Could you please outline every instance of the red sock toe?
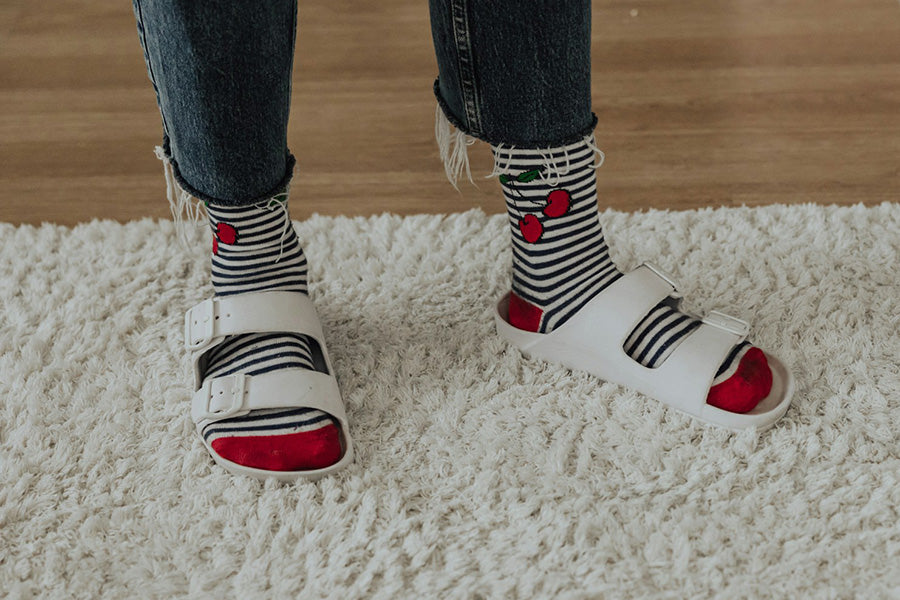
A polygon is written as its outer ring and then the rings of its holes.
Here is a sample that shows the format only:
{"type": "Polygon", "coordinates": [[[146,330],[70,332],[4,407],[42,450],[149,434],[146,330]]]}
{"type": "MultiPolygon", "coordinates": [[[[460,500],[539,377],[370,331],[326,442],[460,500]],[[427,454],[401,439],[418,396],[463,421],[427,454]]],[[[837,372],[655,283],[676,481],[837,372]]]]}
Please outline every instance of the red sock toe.
{"type": "Polygon", "coordinates": [[[327,467],[337,462],[341,456],[341,449],[338,428],[333,422],[317,430],[269,436],[225,437],[215,439],[211,444],[213,450],[227,460],[249,467],[275,471],[286,471],[309,470],[327,467]]]}
{"type": "Polygon", "coordinates": [[[759,348],[751,347],[741,360],[735,373],[728,379],[710,388],[707,403],[721,409],[737,413],[745,413],[755,408],[757,404],[769,394],[772,386],[772,373],[764,353],[759,348]]]}

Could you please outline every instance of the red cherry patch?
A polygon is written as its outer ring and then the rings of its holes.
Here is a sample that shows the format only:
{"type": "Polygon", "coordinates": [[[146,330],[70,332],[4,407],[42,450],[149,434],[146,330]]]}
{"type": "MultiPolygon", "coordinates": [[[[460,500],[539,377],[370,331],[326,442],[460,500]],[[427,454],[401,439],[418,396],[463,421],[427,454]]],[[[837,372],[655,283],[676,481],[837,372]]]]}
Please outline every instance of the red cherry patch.
{"type": "Polygon", "coordinates": [[[533,214],[526,214],[518,223],[521,232],[525,240],[530,243],[536,242],[541,236],[543,232],[543,226],[536,216],[533,214]]]}
{"type": "Polygon", "coordinates": [[[233,226],[226,223],[220,223],[217,224],[216,237],[223,243],[231,245],[235,243],[237,238],[237,231],[233,226]]]}
{"type": "Polygon", "coordinates": [[[217,238],[214,234],[213,237],[212,248],[213,254],[217,255],[218,253],[218,240],[217,238]]]}
{"type": "Polygon", "coordinates": [[[554,218],[559,217],[567,213],[570,206],[570,195],[568,191],[561,189],[551,191],[547,197],[548,204],[542,211],[547,217],[554,218]]]}

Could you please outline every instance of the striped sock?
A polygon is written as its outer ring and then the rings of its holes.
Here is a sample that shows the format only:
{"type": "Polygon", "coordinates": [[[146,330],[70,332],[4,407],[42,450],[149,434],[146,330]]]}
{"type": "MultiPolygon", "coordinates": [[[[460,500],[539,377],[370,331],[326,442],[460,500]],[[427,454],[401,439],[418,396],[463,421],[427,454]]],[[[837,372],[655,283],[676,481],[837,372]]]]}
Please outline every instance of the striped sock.
{"type": "MultiPolygon", "coordinates": [[[[290,221],[286,196],[275,197],[267,203],[250,206],[230,207],[207,203],[207,212],[213,233],[212,282],[217,296],[263,291],[292,291],[307,294],[307,261],[290,221]]],[[[253,411],[244,416],[226,419],[207,425],[201,433],[216,453],[229,460],[245,466],[276,471],[310,470],[331,465],[340,458],[341,451],[336,421],[326,413],[314,409],[291,408],[253,411]]],[[[292,333],[260,333],[229,336],[210,352],[204,378],[243,373],[251,376],[287,368],[315,369],[308,339],[303,335],[292,333]]]]}
{"type": "MultiPolygon", "coordinates": [[[[622,275],[610,258],[599,220],[596,189],[596,172],[592,144],[586,140],[543,151],[493,146],[495,160],[501,171],[500,180],[507,206],[512,236],[513,272],[509,311],[510,323],[520,329],[548,333],[565,322],[622,275]]],[[[747,412],[768,394],[771,384],[771,372],[762,351],[746,342],[734,348],[718,371],[707,400],[712,405],[735,412],[747,412]]],[[[654,308],[635,329],[625,343],[625,352],[640,364],[652,368],[659,366],[701,322],[676,310],[666,301],[654,308]]]]}

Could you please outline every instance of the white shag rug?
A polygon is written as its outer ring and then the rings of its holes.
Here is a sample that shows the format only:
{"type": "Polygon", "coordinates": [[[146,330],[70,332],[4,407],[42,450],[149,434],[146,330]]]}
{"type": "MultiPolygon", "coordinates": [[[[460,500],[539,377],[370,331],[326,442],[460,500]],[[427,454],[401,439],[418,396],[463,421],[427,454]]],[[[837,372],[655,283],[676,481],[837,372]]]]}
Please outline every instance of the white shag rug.
{"type": "Polygon", "coordinates": [[[680,278],[689,309],[722,309],[752,321],[752,339],[793,365],[799,384],[793,406],[774,430],[736,434],[711,429],[618,386],[522,358],[493,331],[492,309],[508,283],[509,247],[505,218],[475,211],[449,216],[314,218],[296,224],[311,263],[312,296],[321,314],[358,448],[356,463],[336,477],[287,485],[230,476],[209,459],[189,419],[189,365],[181,345],[183,311],[208,295],[208,235],[198,236],[192,254],[179,249],[171,221],[93,222],[78,226],[0,227],[0,589],[10,597],[561,598],[900,597],[900,272],[900,204],[871,207],[792,206],[602,215],[615,258],[623,266],[650,259],[680,278]]]}

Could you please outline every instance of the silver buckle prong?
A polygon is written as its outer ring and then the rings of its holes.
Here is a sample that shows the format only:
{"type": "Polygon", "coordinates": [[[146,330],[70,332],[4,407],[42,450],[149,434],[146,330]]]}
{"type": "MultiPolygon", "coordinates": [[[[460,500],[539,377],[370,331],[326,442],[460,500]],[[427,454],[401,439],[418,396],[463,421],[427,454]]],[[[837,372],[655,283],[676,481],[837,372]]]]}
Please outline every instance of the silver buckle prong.
{"type": "Polygon", "coordinates": [[[743,337],[747,336],[750,331],[750,326],[748,322],[733,316],[714,310],[708,313],[702,320],[702,322],[717,328],[734,334],[743,337]]]}

